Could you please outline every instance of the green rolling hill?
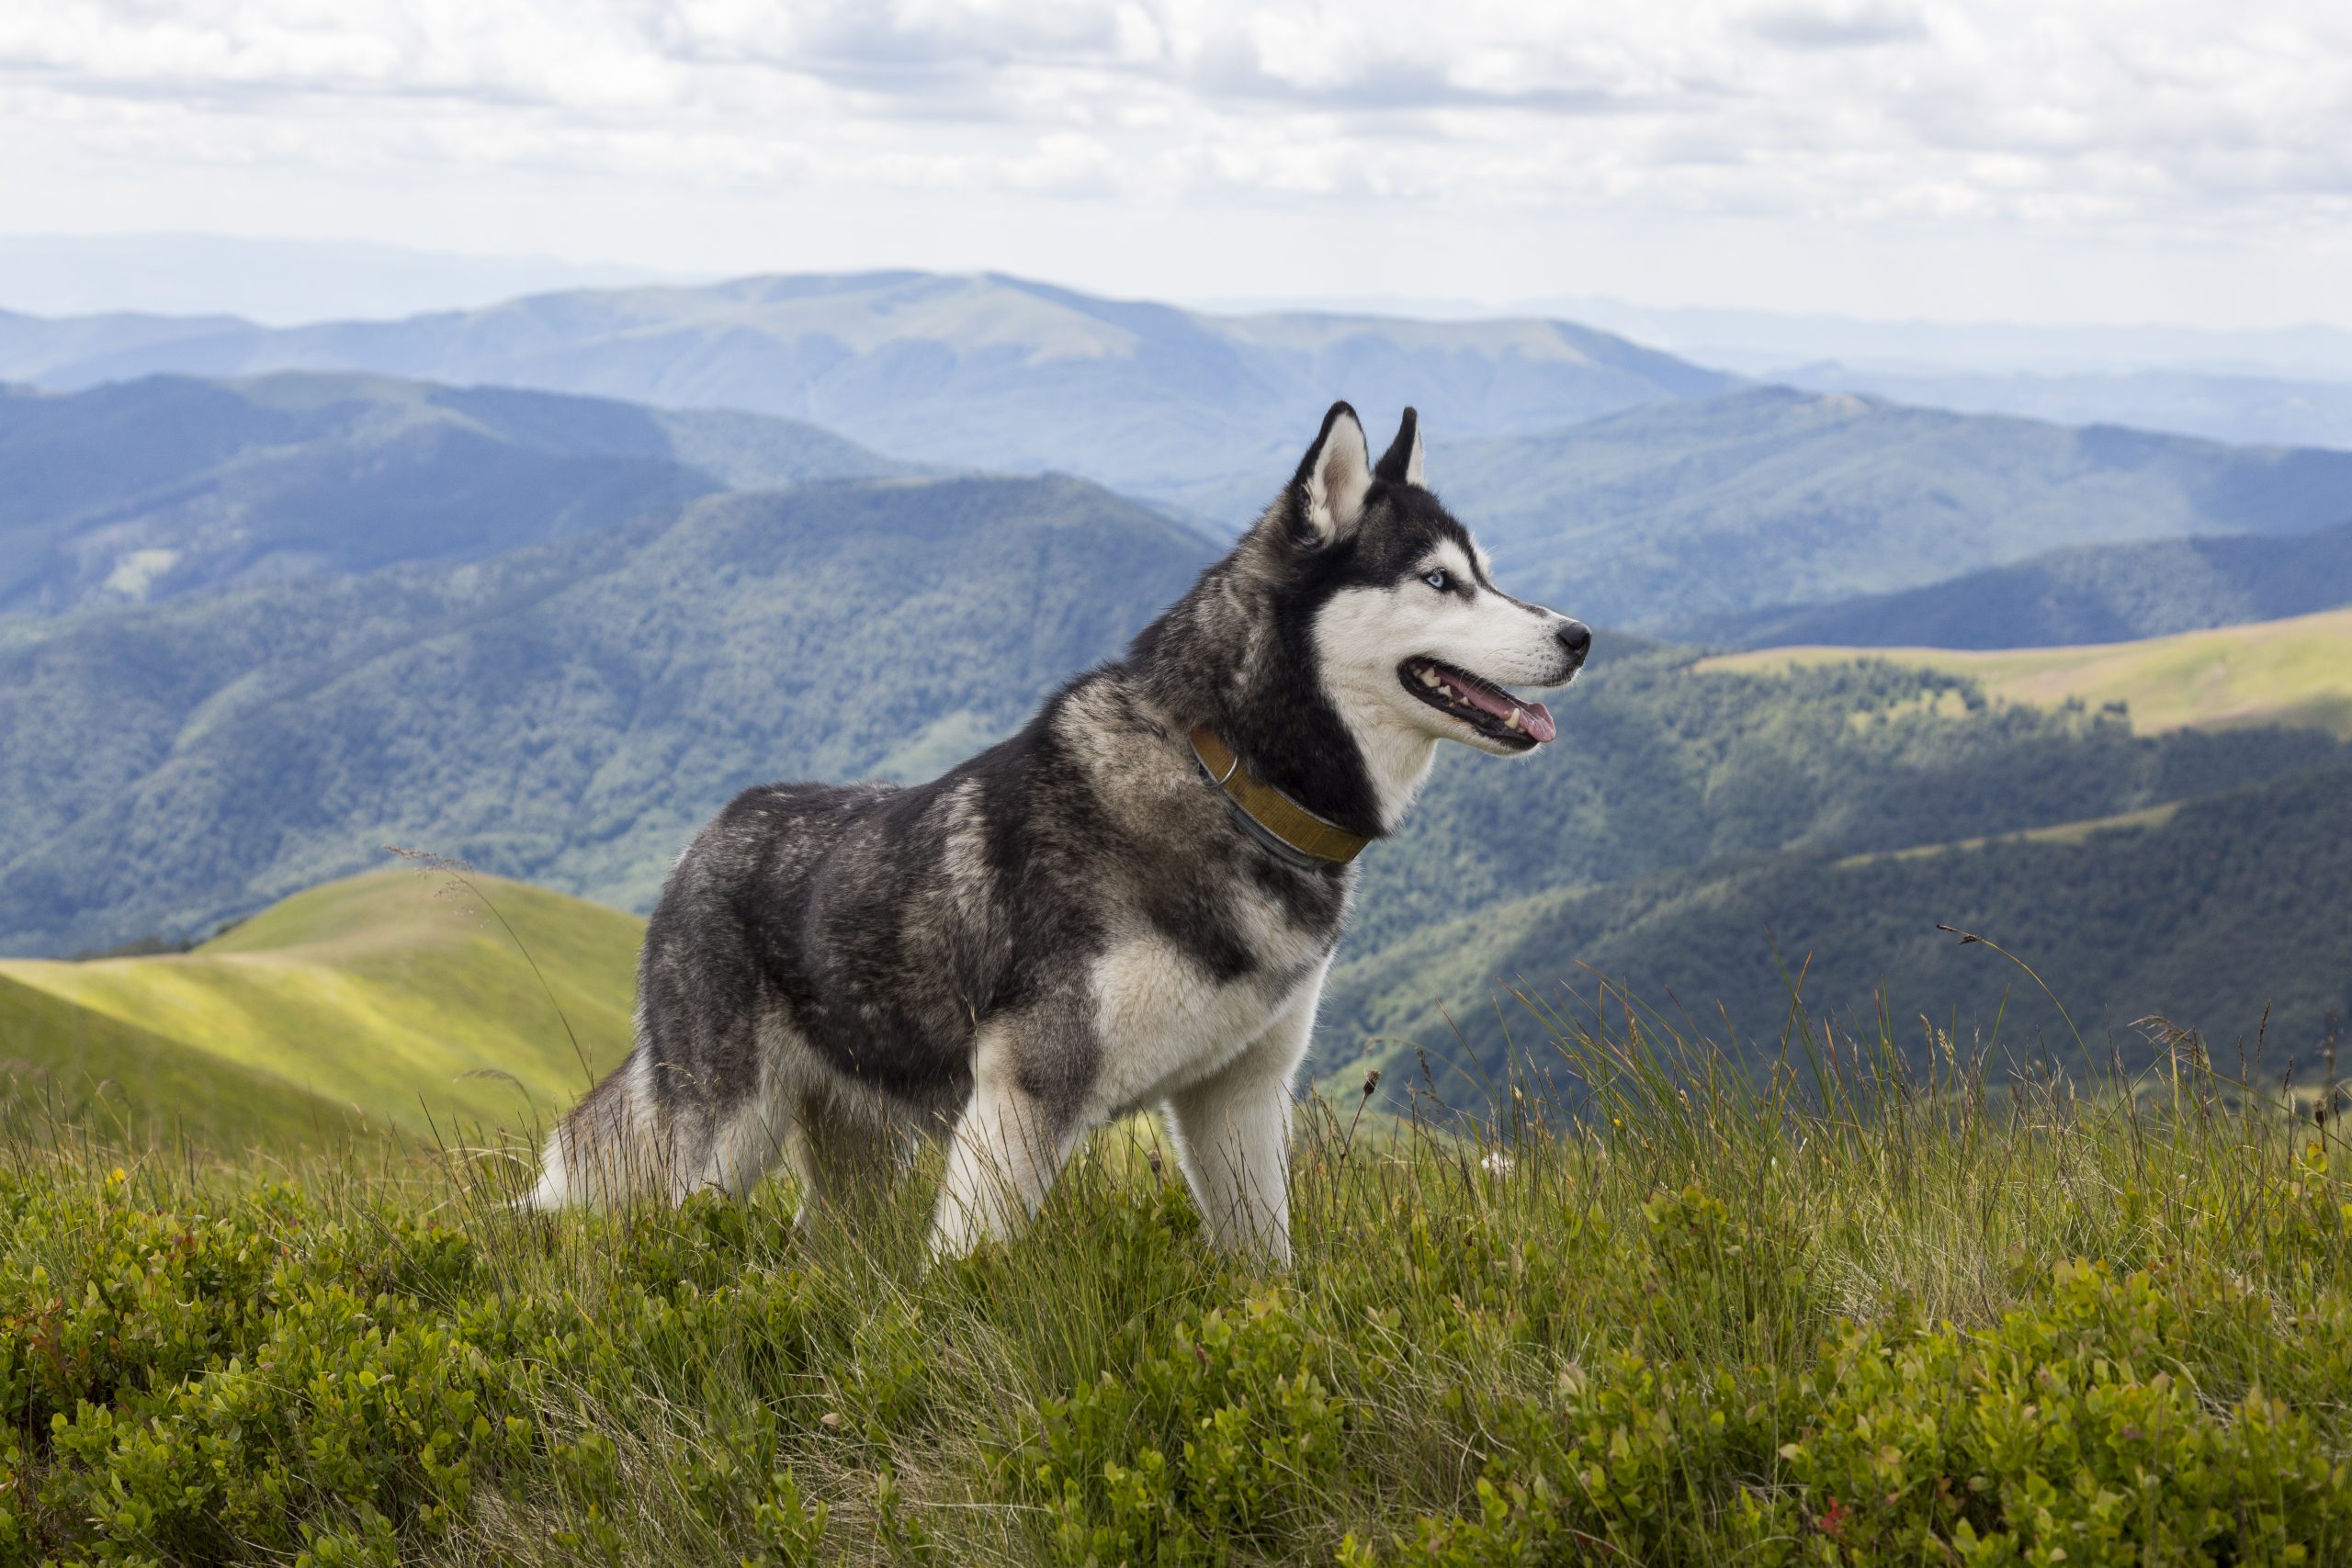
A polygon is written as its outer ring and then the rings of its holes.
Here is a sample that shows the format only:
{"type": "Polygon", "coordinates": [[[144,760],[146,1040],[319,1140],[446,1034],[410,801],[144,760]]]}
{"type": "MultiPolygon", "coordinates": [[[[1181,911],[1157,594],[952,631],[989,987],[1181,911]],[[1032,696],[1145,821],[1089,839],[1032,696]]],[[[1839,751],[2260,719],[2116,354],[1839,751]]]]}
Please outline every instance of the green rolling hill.
{"type": "Polygon", "coordinates": [[[109,1132],[131,1145],[181,1141],[217,1150],[314,1145],[368,1133],[369,1123],[355,1108],[333,1102],[273,1077],[192,1051],[183,1043],[0,971],[0,1127],[21,1118],[109,1132]]]}
{"type": "Polygon", "coordinates": [[[488,876],[399,868],[327,884],[286,899],[187,953],[80,961],[0,960],[0,1055],[11,1094],[146,1132],[179,1131],[204,1144],[283,1146],[371,1130],[422,1139],[476,1127],[542,1125],[628,1050],[640,919],[530,886],[488,876]]]}
{"type": "Polygon", "coordinates": [[[1931,648],[1784,648],[1719,657],[1701,664],[1701,671],[1747,671],[1800,666],[1817,668],[1872,660],[1943,672],[1969,680],[1995,698],[2044,706],[2072,703],[2128,708],[2137,729],[2151,733],[2181,728],[2232,729],[2275,726],[2318,728],[2352,739],[2352,607],[2303,615],[2112,644],[1976,651],[1931,648]]]}

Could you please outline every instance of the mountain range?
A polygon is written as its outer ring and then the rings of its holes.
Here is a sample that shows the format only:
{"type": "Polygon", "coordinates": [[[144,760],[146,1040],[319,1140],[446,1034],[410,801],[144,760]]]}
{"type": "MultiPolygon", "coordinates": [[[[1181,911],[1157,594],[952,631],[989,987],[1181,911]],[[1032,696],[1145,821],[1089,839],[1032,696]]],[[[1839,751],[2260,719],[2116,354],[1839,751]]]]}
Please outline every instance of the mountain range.
{"type": "Polygon", "coordinates": [[[1638,409],[1556,432],[1467,442],[1431,440],[1431,483],[1481,534],[1515,590],[1605,623],[1708,637],[1736,633],[1743,612],[1917,587],[1962,573],[2028,559],[2055,547],[2229,534],[2297,535],[2342,521],[2352,502],[2352,451],[2245,447],[2108,427],[2076,429],[2037,422],[1914,408],[1860,396],[1766,388],[1638,409]]]}
{"type": "Polygon", "coordinates": [[[345,573],[407,562],[476,559],[526,545],[593,533],[719,490],[772,488],[810,479],[906,474],[916,470],[806,424],[722,411],[676,411],[497,388],[458,389],[347,374],[283,374],[226,383],[161,375],[59,395],[0,389],[0,613],[150,600],[309,571],[345,573]]]}
{"type": "Polygon", "coordinates": [[[1968,412],[2009,414],[2070,424],[2110,424],[2190,434],[2225,442],[2352,447],[2352,379],[2324,380],[2171,368],[2098,373],[1997,373],[1934,368],[1866,369],[1830,361],[1771,369],[1767,379],[1812,389],[1864,392],[1905,402],[1968,412]]]}
{"type": "MultiPolygon", "coordinates": [[[[2352,489],[2352,452],[2227,446],[2187,438],[1917,409],[1849,394],[1751,388],[1659,401],[1559,429],[1481,437],[1431,418],[1431,481],[1487,543],[1513,589],[1611,625],[1709,640],[1751,640],[1762,616],[1860,594],[1896,592],[2071,546],[2307,531],[2342,521],[2352,489]]],[[[164,374],[62,393],[26,388],[0,396],[0,463],[19,481],[0,495],[0,613],[136,601],[312,569],[344,572],[409,561],[476,558],[522,544],[593,532],[697,495],[822,478],[906,475],[926,470],[799,422],[729,411],[665,408],[582,395],[446,386],[351,372],[281,372],[223,382],[164,374]]],[[[1144,499],[1179,519],[1251,517],[1277,491],[1312,415],[1258,437],[1284,442],[1281,459],[1216,473],[1144,499]]],[[[980,399],[967,422],[1053,426],[1148,417],[1087,398],[1049,416],[1006,399],[980,399]]]]}
{"type": "Polygon", "coordinates": [[[2352,604],[2352,495],[2345,496],[2346,521],[2305,534],[2192,537],[2129,544],[2084,545],[2035,556],[2012,565],[1968,572],[1919,588],[1792,607],[1783,606],[1693,623],[1699,634],[1753,647],[1798,644],[1860,646],[1903,645],[1979,649],[2119,642],[2191,630],[2289,617],[2352,604]]]}
{"type": "Polygon", "coordinates": [[[1251,477],[1250,514],[1283,479],[1339,387],[1371,409],[1416,402],[1446,410],[1454,428],[1491,434],[1543,429],[1645,403],[1729,389],[1737,379],[1569,322],[1532,320],[1452,323],[1306,314],[1219,317],[1158,304],[1111,300],[999,275],[873,274],[747,278],[707,288],[649,288],[548,294],[474,310],[279,329],[223,318],[179,322],[133,316],[58,320],[0,316],[0,378],[65,389],[160,372],[232,378],[286,369],[354,370],[461,384],[487,383],[616,398],[670,407],[730,408],[811,422],[881,450],[995,471],[1064,470],[1177,504],[1238,474],[1251,477]]]}
{"type": "MultiPolygon", "coordinates": [[[[0,652],[0,951],[62,953],[198,934],[308,885],[379,863],[385,844],[422,846],[626,908],[645,908],[685,836],[736,788],[768,777],[928,776],[1014,728],[1056,681],[1118,646],[1180,590],[1216,547],[1181,525],[1073,479],[978,478],[821,481],[778,492],[707,494],[662,515],[475,560],[274,581],[157,604],[13,621],[0,652]]],[[[1784,671],[1714,671],[1682,649],[1603,631],[1597,670],[1559,700],[1560,739],[1523,761],[1447,755],[1405,833],[1371,855],[1350,942],[1351,978],[1327,1014],[1333,1052],[1351,1061],[1368,1035],[1410,1029],[1434,1042],[1441,998],[1476,1004],[1482,987],[1416,944],[1430,930],[1585,891],[1584,912],[1651,909],[1650,886],[1700,888],[1676,908],[1733,901],[1758,952],[1812,934],[1773,913],[1772,877],[1812,879],[1824,863],[2112,818],[2345,765],[2346,748],[2322,732],[2283,728],[2136,736],[2127,719],[1987,703],[1965,677],[1871,661],[1784,671]]],[[[1511,949],[1517,962],[1628,961],[1634,936],[1576,926],[1559,947],[1511,949]]],[[[2269,986],[2323,931],[2304,925],[2252,962],[2243,984],[2269,986]]],[[[1890,927],[1830,929],[1855,965],[1880,962],[1890,927]]],[[[2121,1004],[2100,969],[2051,968],[2099,1010],[2121,1004]]],[[[1843,981],[1818,992],[1826,1010],[1867,1003],[1843,981]]],[[[1723,993],[1753,1029],[1754,987],[1723,993]]],[[[1499,1045],[1477,1024],[1464,1038],[1489,1063],[1499,1045]]]]}
{"type": "MultiPolygon", "coordinates": [[[[1980,1012],[1999,996],[1919,956],[1917,919],[1976,920],[2025,946],[2097,1030],[2127,1025],[2150,981],[2129,940],[2145,899],[2170,896],[2237,944],[2229,981],[2154,998],[2221,1031],[2252,997],[2280,1000],[2279,1029],[2312,1036],[2337,997],[2314,893],[2201,871],[2216,854],[2327,868],[2334,818],[2301,805],[2352,767],[2342,741],[2309,727],[2134,733],[2133,715],[2001,701],[1972,673],[1861,659],[1790,669],[1732,669],[1622,628],[1750,641],[1784,618],[1981,572],[1980,615],[2064,547],[2087,599],[2129,612],[2132,550],[2186,549],[2209,567],[2175,597],[2261,612],[2328,579],[2352,489],[2352,453],[2267,448],[1903,407],[1873,397],[1748,386],[1560,323],[1411,323],[1291,316],[1226,318],[1108,302],[1005,280],[888,276],[563,296],[416,321],[293,329],[0,320],[0,364],[50,383],[0,396],[0,952],[51,954],[193,937],[411,844],[628,908],[644,908],[684,837],[736,788],[768,777],[925,777],[1012,729],[1058,680],[1120,648],[1271,494],[1333,391],[1429,408],[1431,481],[1493,548],[1504,584],[1603,624],[1594,671],[1558,702],[1561,739],[1525,762],[1449,755],[1408,831],[1373,855],[1328,1018],[1326,1063],[1395,1060],[1393,1034],[1498,1061],[1504,1037],[1479,1011],[1496,976],[1558,978],[1582,962],[1722,1014],[1745,1039],[1770,1032],[1775,952],[1823,954],[1807,994],[1832,1012],[1867,1008],[1874,977],[1919,977],[1922,1004],[1980,1012]],[[579,381],[570,392],[438,384],[390,371],[579,381]],[[681,407],[733,388],[758,390],[770,412],[681,407]],[[402,361],[286,370],[303,356],[402,361]],[[1081,477],[942,472],[1053,466],[1081,477]]],[[[2019,635],[2059,615],[2018,609],[2019,635]]]]}

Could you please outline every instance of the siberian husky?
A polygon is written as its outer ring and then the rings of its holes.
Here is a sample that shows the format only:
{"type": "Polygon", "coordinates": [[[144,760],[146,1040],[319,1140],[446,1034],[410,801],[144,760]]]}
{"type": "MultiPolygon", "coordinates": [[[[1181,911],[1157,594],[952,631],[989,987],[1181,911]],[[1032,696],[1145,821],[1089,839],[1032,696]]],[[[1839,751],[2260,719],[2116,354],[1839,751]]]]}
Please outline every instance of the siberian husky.
{"type": "Polygon", "coordinates": [[[700,831],[671,874],[643,943],[635,1049],[566,1118],[548,1143],[529,1208],[749,1189],[781,1157],[801,1182],[804,1221],[895,1166],[913,1132],[953,1128],[930,1242],[934,1256],[958,1255],[1023,1226],[1086,1131],[1138,1108],[1159,1107],[1209,1233],[1219,1245],[1279,1264],[1289,1258],[1288,1149],[1294,1086],[1351,897],[1355,853],[1399,829],[1442,740],[1513,757],[1555,738],[1551,714],[1505,688],[1566,684],[1586,661],[1589,628],[1497,588],[1485,554],[1427,487],[1414,411],[1376,466],[1352,409],[1332,406],[1290,482],[1246,535],[1118,659],[1073,680],[1012,738],[922,786],[786,783],[747,790],[700,831]]]}

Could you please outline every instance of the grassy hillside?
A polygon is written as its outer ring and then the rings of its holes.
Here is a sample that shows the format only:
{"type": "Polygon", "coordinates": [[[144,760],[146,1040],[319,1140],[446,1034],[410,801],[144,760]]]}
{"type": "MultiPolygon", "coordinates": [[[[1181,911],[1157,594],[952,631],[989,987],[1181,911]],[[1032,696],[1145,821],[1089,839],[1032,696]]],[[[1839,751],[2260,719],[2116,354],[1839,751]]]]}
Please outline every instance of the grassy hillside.
{"type": "Polygon", "coordinates": [[[59,396],[0,387],[0,610],[56,612],[85,604],[136,603],[312,570],[345,573],[401,562],[476,559],[521,546],[602,530],[717,490],[912,471],[807,424],[740,413],[662,412],[612,401],[490,388],[455,388],[356,375],[283,375],[225,383],[162,376],[59,396]]]}
{"type": "Polygon", "coordinates": [[[2352,604],[2352,520],[2307,535],[2194,538],[2131,545],[2085,546],[2041,556],[2016,565],[1964,574],[1918,589],[1818,604],[1781,607],[1713,621],[1704,637],[1758,646],[1898,644],[1981,649],[2131,641],[2187,631],[2290,617],[2352,604]]]}
{"type": "Polygon", "coordinates": [[[2230,728],[2278,725],[2311,727],[2352,739],[2352,607],[2306,615],[2110,645],[1978,651],[1924,648],[1784,648],[1717,657],[1699,665],[1700,671],[1748,671],[1846,664],[1870,659],[1964,677],[1996,698],[2044,706],[2077,702],[2093,706],[2124,705],[2137,729],[2149,734],[2185,728],[2230,728]]]}
{"type": "Polygon", "coordinates": [[[0,1052],[19,1068],[19,1090],[95,1095],[94,1080],[112,1080],[99,1100],[136,1127],[179,1124],[200,1142],[288,1146],[365,1123],[425,1137],[435,1119],[444,1136],[462,1123],[519,1127],[548,1121],[628,1050],[639,919],[544,890],[488,876],[402,868],[336,882],[293,896],[187,953],[85,961],[0,960],[0,1052]]]}
{"type": "Polygon", "coordinates": [[[260,1148],[286,1152],[363,1132],[367,1120],[352,1107],[333,1102],[279,1077],[202,1053],[121,1017],[93,1010],[21,977],[0,962],[0,1126],[18,1126],[30,1116],[84,1125],[133,1144],[187,1142],[209,1149],[260,1148]]]}
{"type": "Polygon", "coordinates": [[[645,908],[691,830],[741,787],[776,777],[920,776],[1016,726],[1056,682],[1121,644],[1189,583],[1209,547],[1156,514],[1073,479],[853,481],[701,500],[670,517],[456,568],[413,568],[348,580],[273,584],[136,610],[90,614],[0,630],[0,952],[69,953],[200,931],[323,879],[378,863],[384,843],[417,843],[608,902],[645,908]]]}
{"type": "Polygon", "coordinates": [[[17,1143],[0,1168],[0,1562],[510,1563],[1487,1564],[2337,1563],[2352,1555],[2352,1193],[2341,1136],[2192,1054],[2130,1098],[2108,1086],[2009,1079],[1962,1056],[1907,1076],[1867,1036],[1764,1097],[1651,1036],[1562,1040],[1549,1069],[1593,1111],[1586,1128],[1547,1132],[1541,1079],[1518,1115],[1469,1140],[1309,1106],[1294,1163],[1296,1266],[1274,1275],[1220,1261],[1148,1122],[1110,1130],[1083,1148],[1029,1235],[967,1262],[925,1269],[920,1257],[936,1155],[853,1226],[796,1230],[788,1185],[669,1211],[522,1220],[497,1208],[521,1178],[503,1158],[371,1174],[343,1159],[251,1169],[17,1143]]]}
{"type": "Polygon", "coordinates": [[[1217,316],[1145,302],[1111,300],[1008,276],[885,273],[745,278],[706,288],[648,288],[548,294],[469,311],[278,330],[240,323],[179,335],[133,322],[0,322],[0,373],[61,389],[161,371],[222,377],[288,368],[348,370],[597,395],[677,407],[726,407],[811,421],[886,450],[995,471],[1056,469],[1178,502],[1197,500],[1203,481],[1246,474],[1252,495],[1228,524],[1244,523],[1286,477],[1329,401],[1345,395],[1389,414],[1407,401],[1454,410],[1454,427],[1494,433],[1543,428],[1647,402],[1723,390],[1736,379],[1566,321],[1433,322],[1317,315],[1217,316]]]}

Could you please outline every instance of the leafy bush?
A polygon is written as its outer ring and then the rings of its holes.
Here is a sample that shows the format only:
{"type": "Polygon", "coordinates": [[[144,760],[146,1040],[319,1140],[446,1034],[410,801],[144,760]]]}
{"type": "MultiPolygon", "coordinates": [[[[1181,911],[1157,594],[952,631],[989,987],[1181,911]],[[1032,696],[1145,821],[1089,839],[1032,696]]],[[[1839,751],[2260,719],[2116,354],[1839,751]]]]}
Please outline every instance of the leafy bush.
{"type": "Polygon", "coordinates": [[[0,1191],[0,1563],[521,1562],[1262,1563],[2328,1563],[2352,1550],[2352,1193],[2332,1131],[2212,1075],[2089,1096],[2038,1079],[1998,1089],[1965,1072],[1926,1082],[1850,1066],[1807,1098],[1676,1062],[1639,1038],[1562,1043],[1589,1115],[1565,1125],[1512,1090],[1513,1115],[1482,1130],[1306,1111],[1297,1162],[1297,1269],[1268,1278],[1216,1259],[1148,1125],[1100,1136],[1018,1246],[926,1270],[920,1181],[856,1226],[795,1230],[790,1192],[546,1223],[501,1210],[510,1167],[484,1155],[358,1178],[319,1157],[288,1175],[18,1138],[0,1191]]]}

